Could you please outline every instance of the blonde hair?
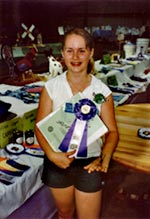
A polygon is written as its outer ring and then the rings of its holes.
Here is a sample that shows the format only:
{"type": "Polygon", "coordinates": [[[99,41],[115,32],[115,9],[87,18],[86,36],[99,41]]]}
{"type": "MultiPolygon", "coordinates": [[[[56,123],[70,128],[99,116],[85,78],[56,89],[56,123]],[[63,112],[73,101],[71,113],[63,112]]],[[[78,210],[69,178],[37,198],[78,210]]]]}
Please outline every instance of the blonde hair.
{"type": "Polygon", "coordinates": [[[92,75],[96,74],[95,69],[95,63],[93,57],[89,60],[87,71],[88,74],[94,74],[92,75]]]}

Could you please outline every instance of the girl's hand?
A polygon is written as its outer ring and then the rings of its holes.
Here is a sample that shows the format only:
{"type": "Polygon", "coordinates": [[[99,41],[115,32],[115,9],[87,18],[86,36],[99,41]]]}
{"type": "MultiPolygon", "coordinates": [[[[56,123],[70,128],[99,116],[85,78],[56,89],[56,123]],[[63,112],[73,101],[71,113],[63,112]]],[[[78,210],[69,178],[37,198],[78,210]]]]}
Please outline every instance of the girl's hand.
{"type": "Polygon", "coordinates": [[[70,166],[70,165],[74,159],[74,156],[73,156],[75,152],[75,149],[74,151],[66,152],[67,153],[61,152],[53,152],[55,153],[51,154],[50,159],[54,164],[63,169],[65,169],[70,166]]]}
{"type": "Polygon", "coordinates": [[[109,165],[111,156],[109,154],[107,155],[106,153],[105,157],[104,155],[102,159],[101,157],[96,159],[92,162],[83,168],[89,172],[87,173],[90,173],[94,171],[98,171],[105,172],[105,174],[108,170],[109,165]]]}
{"type": "Polygon", "coordinates": [[[84,169],[88,171],[88,173],[90,173],[94,171],[101,171],[101,167],[100,158],[98,158],[96,159],[89,164],[85,166],[84,165],[84,169]]]}

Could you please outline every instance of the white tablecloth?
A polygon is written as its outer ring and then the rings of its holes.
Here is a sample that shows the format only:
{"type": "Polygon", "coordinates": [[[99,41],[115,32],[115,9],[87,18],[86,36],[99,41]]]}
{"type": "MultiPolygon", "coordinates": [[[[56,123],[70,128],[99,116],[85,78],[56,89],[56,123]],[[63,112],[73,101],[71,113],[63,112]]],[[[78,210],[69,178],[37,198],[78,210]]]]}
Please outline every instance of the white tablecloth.
{"type": "MultiPolygon", "coordinates": [[[[0,149],[0,157],[6,157],[15,161],[20,164],[24,164],[30,166],[30,168],[24,172],[22,176],[14,176],[12,181],[13,183],[9,185],[6,185],[0,182],[0,219],[4,219],[5,218],[9,215],[16,209],[19,207],[33,194],[42,186],[41,177],[42,168],[43,164],[43,158],[41,157],[32,156],[27,154],[15,155],[11,155],[7,153],[4,149],[0,149]]],[[[2,173],[1,170],[0,173],[2,173]]]]}

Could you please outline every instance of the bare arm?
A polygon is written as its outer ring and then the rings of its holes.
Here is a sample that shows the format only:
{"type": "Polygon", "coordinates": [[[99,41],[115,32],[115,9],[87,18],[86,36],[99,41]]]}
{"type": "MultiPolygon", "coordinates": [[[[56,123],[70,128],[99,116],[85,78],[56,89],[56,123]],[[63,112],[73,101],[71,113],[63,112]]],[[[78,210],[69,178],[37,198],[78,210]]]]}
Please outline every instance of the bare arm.
{"type": "Polygon", "coordinates": [[[109,166],[109,163],[112,156],[114,150],[117,145],[118,141],[118,131],[115,118],[114,107],[113,99],[112,95],[109,95],[106,100],[107,101],[103,103],[101,107],[101,114],[100,116],[103,121],[107,127],[108,128],[108,132],[105,136],[105,139],[104,144],[102,150],[102,157],[97,159],[92,163],[86,166],[85,169],[87,169],[89,173],[95,170],[99,171],[100,170],[106,173],[109,166]],[[100,163],[101,161],[101,165],[100,163]]]}
{"type": "Polygon", "coordinates": [[[35,132],[37,139],[37,140],[41,147],[44,151],[48,158],[50,160],[58,166],[62,168],[67,168],[70,164],[72,162],[73,158],[69,158],[69,156],[73,154],[75,152],[69,152],[65,153],[59,152],[55,152],[44,137],[38,128],[36,124],[42,119],[52,112],[53,104],[53,103],[47,92],[46,88],[44,87],[41,93],[38,109],[37,114],[35,128],[35,132]]]}
{"type": "Polygon", "coordinates": [[[112,154],[114,150],[117,145],[118,141],[118,131],[115,117],[114,106],[112,94],[111,96],[110,94],[106,101],[102,104],[101,117],[103,121],[107,127],[108,129],[108,134],[107,132],[103,148],[103,155],[109,154],[108,155],[112,156],[112,154]]]}
{"type": "Polygon", "coordinates": [[[106,102],[102,104],[102,106],[101,117],[103,121],[107,127],[108,128],[108,132],[105,136],[105,139],[104,144],[102,150],[102,158],[103,160],[102,165],[102,169],[104,172],[108,170],[107,169],[109,165],[110,160],[115,149],[115,148],[117,145],[119,137],[118,132],[117,126],[115,118],[114,106],[113,99],[112,95],[109,95],[109,96],[106,101],[106,102]]]}

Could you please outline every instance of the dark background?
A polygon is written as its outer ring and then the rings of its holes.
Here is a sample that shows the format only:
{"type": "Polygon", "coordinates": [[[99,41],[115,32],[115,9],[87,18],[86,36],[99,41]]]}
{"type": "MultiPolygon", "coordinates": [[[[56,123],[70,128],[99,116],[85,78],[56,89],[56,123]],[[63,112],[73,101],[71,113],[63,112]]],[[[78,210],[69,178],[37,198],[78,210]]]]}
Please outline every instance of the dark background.
{"type": "Polygon", "coordinates": [[[50,42],[59,42],[59,37],[57,28],[62,25],[65,26],[73,25],[74,26],[82,26],[80,27],[89,26],[112,25],[114,29],[119,25],[133,26],[138,27],[150,20],[150,0],[0,0],[0,35],[7,35],[12,45],[15,41],[17,32],[22,30],[21,23],[25,23],[29,28],[33,23],[36,27],[36,31],[40,31],[43,36],[43,40],[45,43],[50,42]]]}

